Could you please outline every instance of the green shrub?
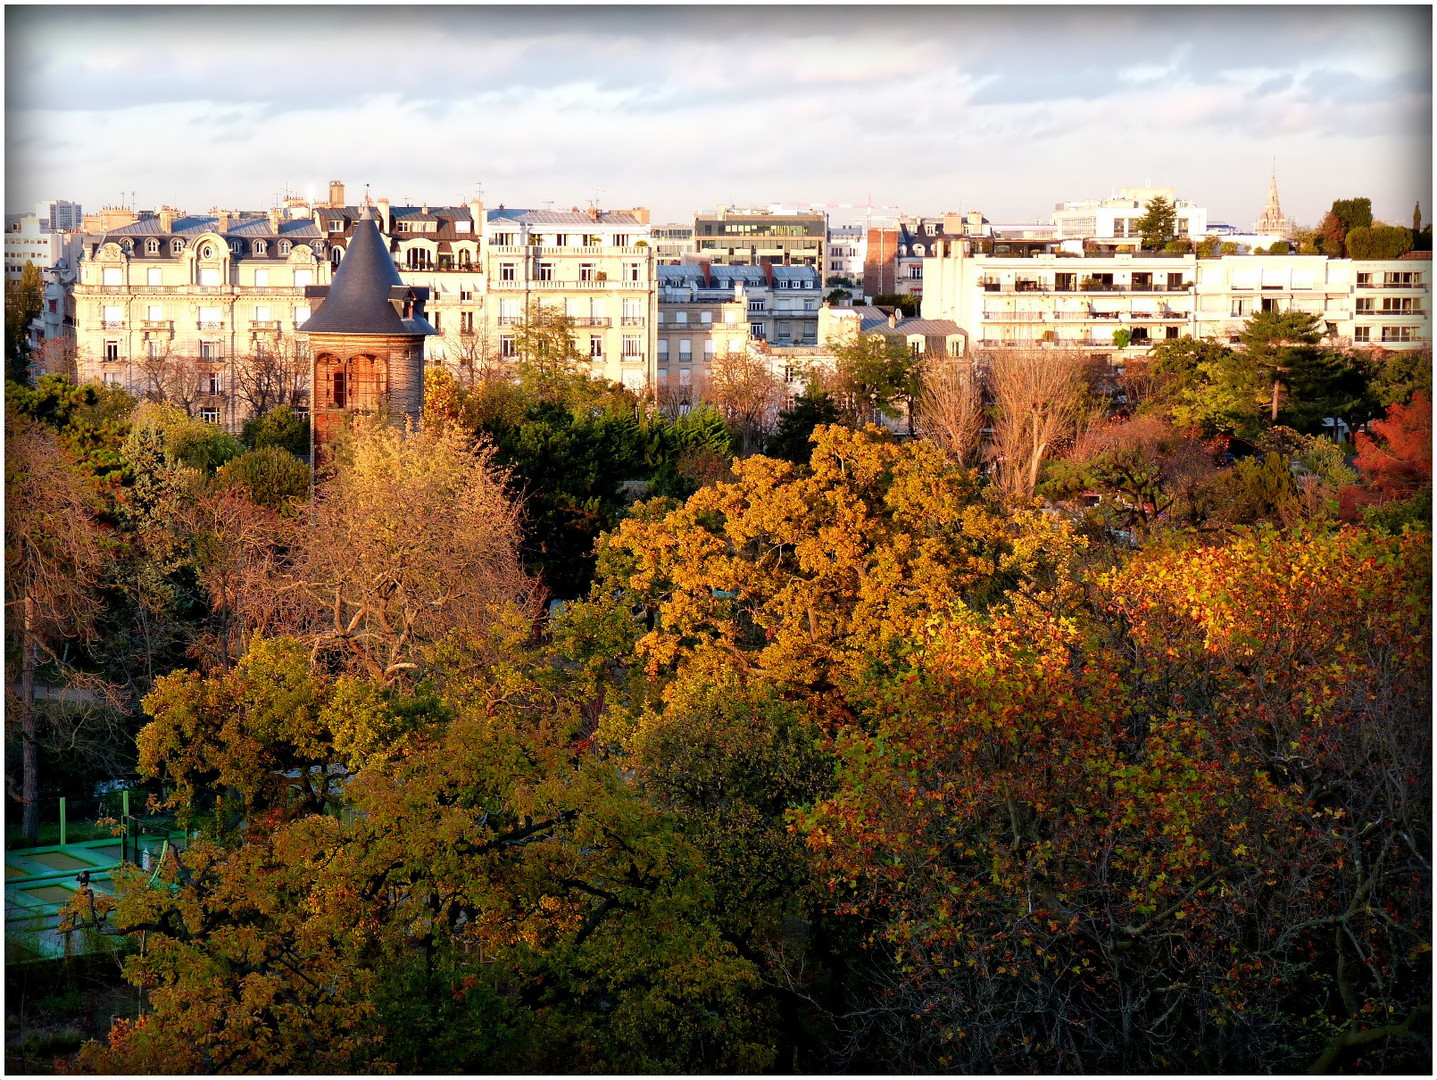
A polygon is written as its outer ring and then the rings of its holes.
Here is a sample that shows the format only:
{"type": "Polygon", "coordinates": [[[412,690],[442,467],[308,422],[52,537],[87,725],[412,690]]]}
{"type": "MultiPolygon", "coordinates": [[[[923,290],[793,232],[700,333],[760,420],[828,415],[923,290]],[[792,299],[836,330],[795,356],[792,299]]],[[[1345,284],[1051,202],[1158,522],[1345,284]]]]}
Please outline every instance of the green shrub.
{"type": "Polygon", "coordinates": [[[260,449],[266,447],[279,447],[297,456],[307,455],[309,451],[309,421],[289,405],[279,405],[247,420],[242,427],[241,440],[247,449],[260,449]]]}
{"type": "Polygon", "coordinates": [[[238,486],[253,503],[284,511],[298,501],[307,499],[310,480],[310,468],[290,452],[277,446],[266,446],[245,453],[227,464],[218,472],[217,478],[224,486],[238,486]]]}

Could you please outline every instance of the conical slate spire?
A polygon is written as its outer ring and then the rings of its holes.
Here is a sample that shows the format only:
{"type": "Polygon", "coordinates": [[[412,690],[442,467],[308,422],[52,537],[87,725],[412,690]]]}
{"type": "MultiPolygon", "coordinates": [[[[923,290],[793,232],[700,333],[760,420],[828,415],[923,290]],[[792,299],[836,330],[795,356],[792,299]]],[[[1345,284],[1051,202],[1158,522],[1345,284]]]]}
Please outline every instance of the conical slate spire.
{"type": "Polygon", "coordinates": [[[298,330],[309,333],[348,334],[403,334],[412,332],[391,302],[391,288],[405,286],[374,222],[366,206],[319,310],[298,330]]]}

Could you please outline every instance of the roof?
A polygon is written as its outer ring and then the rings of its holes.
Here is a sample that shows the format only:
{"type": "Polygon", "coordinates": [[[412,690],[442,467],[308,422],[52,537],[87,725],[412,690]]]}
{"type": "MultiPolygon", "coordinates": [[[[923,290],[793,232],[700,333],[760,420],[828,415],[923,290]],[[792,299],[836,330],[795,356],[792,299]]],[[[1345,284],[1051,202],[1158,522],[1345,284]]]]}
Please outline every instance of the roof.
{"type": "Polygon", "coordinates": [[[299,329],[302,333],[361,334],[407,334],[433,332],[415,327],[424,320],[404,320],[391,301],[397,288],[401,298],[411,291],[404,284],[373,219],[367,216],[358,223],[323,301],[316,312],[299,329]]]}
{"type": "Polygon", "coordinates": [[[858,315],[861,333],[877,333],[895,336],[906,336],[921,335],[929,337],[960,335],[966,333],[955,322],[948,320],[935,320],[918,317],[899,318],[895,326],[890,327],[888,322],[889,316],[880,308],[870,305],[852,307],[858,315]]]}
{"type": "Polygon", "coordinates": [[[514,224],[545,225],[602,226],[628,226],[638,228],[647,228],[630,213],[611,211],[599,211],[596,220],[584,211],[565,211],[512,208],[501,208],[487,211],[487,220],[491,225],[514,224]]]}

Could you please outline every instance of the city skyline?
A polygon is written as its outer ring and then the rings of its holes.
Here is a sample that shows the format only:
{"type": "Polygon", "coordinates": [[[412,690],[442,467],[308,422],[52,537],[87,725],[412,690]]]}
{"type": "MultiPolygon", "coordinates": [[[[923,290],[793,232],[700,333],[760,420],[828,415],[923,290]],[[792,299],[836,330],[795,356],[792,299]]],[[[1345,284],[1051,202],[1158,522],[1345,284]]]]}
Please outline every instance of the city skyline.
{"type": "Polygon", "coordinates": [[[1301,224],[1315,224],[1333,198],[1369,195],[1377,217],[1406,224],[1418,199],[1428,216],[1431,185],[1431,10],[1425,7],[1051,8],[871,7],[121,8],[13,7],[7,10],[7,210],[27,209],[40,198],[152,206],[265,208],[284,192],[323,200],[328,179],[343,179],[354,202],[368,184],[376,198],[450,204],[481,194],[488,205],[650,207],[655,222],[685,219],[717,205],[813,204],[899,206],[913,212],[980,209],[993,221],[1046,220],[1056,202],[1107,197],[1122,186],[1160,185],[1209,210],[1211,219],[1245,228],[1260,214],[1274,162],[1285,212],[1301,224]]]}

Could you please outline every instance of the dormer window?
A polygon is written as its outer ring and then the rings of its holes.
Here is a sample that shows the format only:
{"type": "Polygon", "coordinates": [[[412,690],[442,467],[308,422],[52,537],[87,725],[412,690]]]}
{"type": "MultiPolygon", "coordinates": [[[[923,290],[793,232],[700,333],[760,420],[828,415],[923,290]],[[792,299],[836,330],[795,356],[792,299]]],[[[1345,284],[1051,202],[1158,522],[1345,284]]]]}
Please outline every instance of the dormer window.
{"type": "Polygon", "coordinates": [[[230,243],[230,249],[235,254],[242,254],[242,241],[236,240],[232,240],[230,243]]]}
{"type": "Polygon", "coordinates": [[[127,238],[123,240],[122,245],[123,249],[127,254],[133,251],[134,244],[132,239],[127,238]]]}
{"type": "Polygon", "coordinates": [[[325,245],[323,241],[316,241],[312,246],[316,255],[323,256],[325,249],[325,245]]]}
{"type": "Polygon", "coordinates": [[[921,244],[917,244],[913,246],[913,254],[916,256],[923,256],[925,253],[925,247],[921,244]]]}
{"type": "Polygon", "coordinates": [[[262,255],[266,254],[267,248],[267,243],[263,240],[256,240],[252,242],[252,254],[257,255],[262,255]]]}
{"type": "Polygon", "coordinates": [[[453,224],[455,233],[468,233],[472,232],[472,222],[467,220],[456,220],[453,224]]]}
{"type": "Polygon", "coordinates": [[[151,255],[158,254],[160,250],[160,243],[158,239],[151,238],[146,244],[146,252],[151,255]]]}
{"type": "Polygon", "coordinates": [[[278,244],[278,254],[283,256],[290,253],[292,246],[291,242],[287,240],[281,240],[278,244]]]}
{"type": "Polygon", "coordinates": [[[328,232],[342,232],[345,227],[345,221],[342,219],[328,219],[328,232]]]}
{"type": "Polygon", "coordinates": [[[183,251],[184,244],[182,240],[178,239],[174,239],[171,244],[172,253],[179,254],[183,251]]]}

